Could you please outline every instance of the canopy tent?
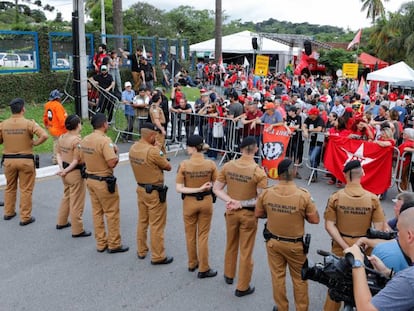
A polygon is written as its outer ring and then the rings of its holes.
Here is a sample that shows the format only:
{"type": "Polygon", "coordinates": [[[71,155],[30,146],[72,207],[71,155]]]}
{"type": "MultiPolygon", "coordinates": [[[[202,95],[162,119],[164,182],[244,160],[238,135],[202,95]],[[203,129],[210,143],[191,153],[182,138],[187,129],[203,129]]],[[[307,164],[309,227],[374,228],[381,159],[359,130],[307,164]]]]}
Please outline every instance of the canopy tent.
{"type": "MultiPolygon", "coordinates": [[[[260,54],[278,55],[279,64],[283,69],[289,61],[293,59],[293,55],[298,55],[298,48],[292,48],[286,45],[264,37],[260,37],[259,35],[249,31],[243,31],[241,32],[222,37],[222,53],[245,54],[253,54],[254,51],[252,45],[252,38],[256,37],[258,42],[259,48],[255,53],[260,54]]],[[[215,39],[211,39],[196,44],[190,45],[190,52],[208,52],[213,53],[215,49],[215,39]]]]}
{"type": "Polygon", "coordinates": [[[390,65],[386,62],[382,60],[367,53],[364,52],[360,54],[360,55],[358,58],[359,61],[364,67],[369,68],[372,70],[376,70],[384,68],[390,65]]]}
{"type": "Polygon", "coordinates": [[[402,85],[408,86],[409,83],[412,83],[414,86],[414,70],[405,63],[402,61],[400,62],[385,68],[372,72],[367,75],[367,80],[380,81],[384,81],[396,86],[404,86],[402,85]]]}

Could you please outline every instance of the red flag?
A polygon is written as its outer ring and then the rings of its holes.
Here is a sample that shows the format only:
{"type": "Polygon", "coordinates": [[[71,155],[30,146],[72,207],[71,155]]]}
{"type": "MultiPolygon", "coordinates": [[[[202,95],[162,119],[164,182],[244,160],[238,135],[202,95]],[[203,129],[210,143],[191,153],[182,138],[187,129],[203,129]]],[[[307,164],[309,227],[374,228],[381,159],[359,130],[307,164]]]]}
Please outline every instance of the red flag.
{"type": "Polygon", "coordinates": [[[364,175],[361,180],[362,187],[367,190],[375,194],[382,194],[389,188],[391,181],[392,167],[393,147],[382,147],[377,144],[371,142],[340,137],[330,136],[328,142],[326,149],[324,163],[325,168],[330,172],[338,179],[345,183],[345,178],[342,171],[346,163],[352,160],[359,160],[364,171],[364,175]]]}
{"type": "Polygon", "coordinates": [[[286,151],[289,141],[290,137],[289,132],[286,127],[282,126],[275,127],[271,130],[269,130],[271,124],[265,124],[263,132],[263,137],[262,156],[263,154],[262,164],[269,178],[276,179],[278,178],[278,174],[277,169],[279,162],[284,159],[286,151]]]}
{"type": "Polygon", "coordinates": [[[362,33],[362,29],[360,29],[357,33],[354,38],[349,44],[347,48],[347,50],[351,49],[355,44],[360,43],[360,41],[362,33]]]}

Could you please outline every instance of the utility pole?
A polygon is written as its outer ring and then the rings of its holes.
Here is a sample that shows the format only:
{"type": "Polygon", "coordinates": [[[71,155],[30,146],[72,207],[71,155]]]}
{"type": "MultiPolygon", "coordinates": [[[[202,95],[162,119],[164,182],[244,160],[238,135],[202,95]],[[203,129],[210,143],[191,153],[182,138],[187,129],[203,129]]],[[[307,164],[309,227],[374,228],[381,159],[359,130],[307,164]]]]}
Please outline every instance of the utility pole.
{"type": "Polygon", "coordinates": [[[102,37],[101,43],[106,44],[106,31],[105,14],[105,1],[103,0],[101,0],[101,39],[102,37]]]}
{"type": "Polygon", "coordinates": [[[222,56],[222,0],[216,0],[215,5],[215,61],[218,65],[222,56]]]}

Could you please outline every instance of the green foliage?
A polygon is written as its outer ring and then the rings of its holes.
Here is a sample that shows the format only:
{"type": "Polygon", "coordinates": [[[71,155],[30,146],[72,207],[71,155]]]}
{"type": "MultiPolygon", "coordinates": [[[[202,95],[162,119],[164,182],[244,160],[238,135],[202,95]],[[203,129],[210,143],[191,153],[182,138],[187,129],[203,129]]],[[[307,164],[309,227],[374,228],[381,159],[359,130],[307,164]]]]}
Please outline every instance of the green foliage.
{"type": "Polygon", "coordinates": [[[336,72],[336,70],[341,69],[342,69],[342,64],[345,63],[350,63],[355,62],[355,58],[353,56],[353,52],[346,51],[342,49],[333,49],[331,50],[324,50],[320,51],[320,57],[318,61],[326,66],[328,72],[332,74],[336,72]]]}
{"type": "Polygon", "coordinates": [[[44,103],[47,101],[50,91],[56,88],[62,90],[64,89],[66,79],[68,72],[45,72],[43,73],[29,73],[15,74],[1,75],[0,86],[2,96],[0,96],[0,107],[5,107],[13,98],[20,97],[24,99],[28,103],[44,103]]]}

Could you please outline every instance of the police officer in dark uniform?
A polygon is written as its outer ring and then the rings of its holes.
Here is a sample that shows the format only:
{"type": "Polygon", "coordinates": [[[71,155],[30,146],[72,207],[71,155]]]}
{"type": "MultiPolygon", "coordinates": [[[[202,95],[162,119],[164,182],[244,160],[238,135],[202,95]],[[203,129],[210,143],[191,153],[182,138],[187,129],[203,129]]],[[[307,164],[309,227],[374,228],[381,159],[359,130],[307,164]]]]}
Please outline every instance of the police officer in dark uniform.
{"type": "MultiPolygon", "coordinates": [[[[367,231],[373,224],[376,230],[384,230],[384,213],[379,200],[376,195],[362,188],[361,183],[361,179],[363,172],[360,161],[356,160],[352,160],[347,163],[343,170],[345,175],[346,183],[346,187],[332,194],[328,201],[324,216],[325,220],[325,228],[332,239],[332,253],[338,256],[343,256],[344,250],[356,243],[360,237],[365,236],[367,231]]],[[[339,310],[340,304],[330,299],[328,294],[323,311],[332,311],[339,310]]]]}
{"type": "Polygon", "coordinates": [[[267,177],[265,171],[254,161],[254,156],[258,149],[256,139],[252,136],[245,137],[240,145],[242,155],[239,159],[228,162],[224,165],[214,185],[213,189],[218,198],[226,202],[226,212],[225,214],[227,237],[224,268],[224,279],[227,284],[232,284],[236,271],[238,253],[240,249],[239,264],[239,275],[237,287],[235,293],[236,297],[241,297],[251,294],[255,291],[255,287],[250,284],[253,268],[253,261],[252,257],[257,229],[257,219],[254,212],[257,196],[267,185],[267,177]],[[223,190],[227,185],[227,192],[223,190]]]}
{"type": "Polygon", "coordinates": [[[208,241],[213,210],[213,195],[212,190],[213,184],[217,177],[218,171],[215,163],[211,160],[204,159],[203,151],[208,149],[208,145],[204,144],[203,138],[198,135],[192,135],[187,140],[187,151],[190,156],[190,159],[182,161],[177,172],[176,183],[176,188],[177,192],[182,193],[183,205],[183,215],[185,227],[186,239],[188,258],[188,270],[191,272],[199,268],[198,278],[202,278],[213,277],[217,275],[217,271],[210,268],[209,263],[208,241]]]}
{"type": "Polygon", "coordinates": [[[156,143],[157,132],[158,128],[152,123],[146,122],[141,126],[141,139],[132,145],[129,152],[130,163],[137,183],[138,207],[137,242],[137,254],[139,259],[144,259],[149,251],[147,243],[147,236],[148,226],[150,227],[151,253],[151,262],[153,265],[164,264],[169,264],[173,261],[173,257],[165,255],[164,238],[164,232],[166,224],[167,212],[166,196],[168,188],[164,184],[164,170],[171,171],[171,166],[156,143]]]}
{"type": "Polygon", "coordinates": [[[80,154],[81,160],[86,164],[87,182],[87,187],[91,198],[93,219],[96,243],[98,252],[103,252],[106,250],[110,253],[127,252],[130,248],[121,244],[120,225],[119,200],[118,188],[116,184],[116,179],[113,175],[113,171],[118,163],[118,148],[106,134],[109,126],[106,116],[102,113],[96,113],[90,121],[95,131],[87,136],[80,142],[80,154]],[[106,218],[107,230],[106,234],[104,216],[106,218]]]}
{"type": "Polygon", "coordinates": [[[289,311],[289,301],[287,300],[285,284],[286,268],[288,264],[293,286],[296,310],[301,311],[307,311],[309,303],[307,281],[301,280],[301,269],[306,259],[306,254],[304,248],[304,224],[305,220],[313,224],[318,224],[320,219],[318,212],[309,192],[305,189],[297,187],[293,180],[295,176],[291,159],[284,159],[279,163],[278,168],[279,184],[266,189],[261,193],[257,201],[255,213],[256,217],[262,218],[267,216],[268,220],[264,232],[268,257],[268,262],[272,277],[273,296],[276,304],[273,310],[284,311],[289,311]]]}
{"type": "Polygon", "coordinates": [[[34,187],[36,174],[35,167],[35,158],[33,152],[33,147],[41,144],[47,140],[48,136],[47,132],[38,125],[35,121],[24,118],[25,109],[24,104],[24,100],[20,98],[16,98],[9,103],[12,114],[10,118],[0,123],[0,141],[4,146],[3,155],[4,167],[4,171],[7,182],[5,193],[4,220],[9,220],[16,216],[15,207],[16,201],[17,185],[19,185],[20,193],[20,225],[24,226],[34,222],[35,218],[31,216],[32,206],[32,195],[34,187]],[[36,135],[37,139],[33,139],[36,135]]]}

